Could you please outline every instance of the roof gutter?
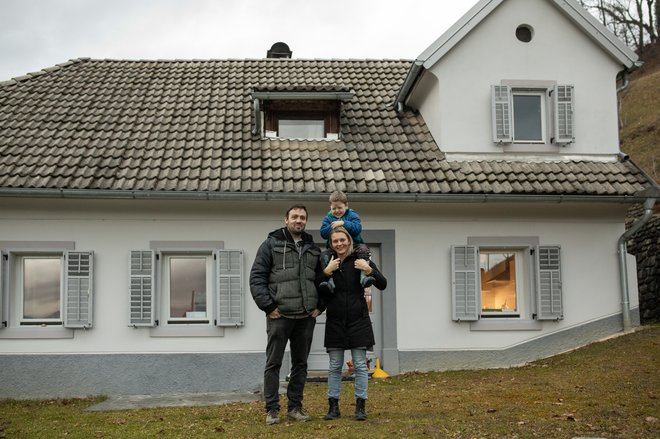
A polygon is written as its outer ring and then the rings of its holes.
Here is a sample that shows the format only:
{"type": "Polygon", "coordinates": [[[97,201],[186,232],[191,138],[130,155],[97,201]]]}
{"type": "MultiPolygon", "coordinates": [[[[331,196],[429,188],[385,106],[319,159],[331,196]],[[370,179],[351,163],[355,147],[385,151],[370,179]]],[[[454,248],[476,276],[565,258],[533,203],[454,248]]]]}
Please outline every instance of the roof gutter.
{"type": "MultiPolygon", "coordinates": [[[[316,201],[327,202],[327,193],[244,192],[182,191],[123,190],[77,189],[32,189],[0,188],[0,197],[19,198],[99,199],[171,200],[246,201],[276,201],[303,200],[311,202],[316,201]]],[[[351,200],[355,202],[399,202],[422,203],[475,203],[498,202],[540,202],[553,203],[588,202],[629,204],[645,201],[649,196],[644,194],[622,195],[525,195],[499,194],[430,194],[390,193],[350,193],[351,200]]]]}
{"type": "Polygon", "coordinates": [[[403,112],[404,106],[410,92],[417,80],[420,74],[423,70],[423,65],[424,61],[417,59],[413,63],[395,100],[393,104],[396,112],[399,113],[403,112]]]}

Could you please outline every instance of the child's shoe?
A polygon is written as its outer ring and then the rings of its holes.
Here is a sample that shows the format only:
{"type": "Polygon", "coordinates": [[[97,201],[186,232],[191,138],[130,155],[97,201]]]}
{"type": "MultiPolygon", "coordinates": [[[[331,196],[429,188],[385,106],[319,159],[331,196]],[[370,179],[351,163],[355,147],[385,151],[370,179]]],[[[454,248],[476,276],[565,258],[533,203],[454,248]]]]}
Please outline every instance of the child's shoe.
{"type": "Polygon", "coordinates": [[[328,282],[321,282],[318,289],[319,293],[326,295],[333,295],[334,293],[334,289],[332,285],[328,282]]]}
{"type": "Polygon", "coordinates": [[[367,288],[374,284],[375,282],[375,278],[371,276],[363,276],[360,281],[363,288],[367,288]]]}

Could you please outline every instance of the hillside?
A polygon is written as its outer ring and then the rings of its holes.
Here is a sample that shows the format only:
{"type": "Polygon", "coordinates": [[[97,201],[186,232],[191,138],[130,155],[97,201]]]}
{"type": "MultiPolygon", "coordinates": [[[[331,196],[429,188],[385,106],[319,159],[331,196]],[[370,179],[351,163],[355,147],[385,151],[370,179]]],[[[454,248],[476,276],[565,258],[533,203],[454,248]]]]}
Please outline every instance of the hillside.
{"type": "Polygon", "coordinates": [[[621,93],[621,108],[620,112],[622,125],[620,133],[622,150],[631,156],[634,162],[644,169],[646,173],[658,181],[660,180],[660,44],[656,44],[647,48],[642,57],[644,66],[632,75],[632,79],[627,89],[621,93]]]}

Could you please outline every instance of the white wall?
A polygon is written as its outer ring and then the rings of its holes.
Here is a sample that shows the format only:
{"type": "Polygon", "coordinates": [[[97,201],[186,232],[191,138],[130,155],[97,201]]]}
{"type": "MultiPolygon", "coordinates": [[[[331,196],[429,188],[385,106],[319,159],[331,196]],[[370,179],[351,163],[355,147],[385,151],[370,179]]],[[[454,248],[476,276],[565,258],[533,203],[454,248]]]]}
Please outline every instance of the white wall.
{"type": "MultiPolygon", "coordinates": [[[[617,314],[621,311],[616,248],[617,240],[624,230],[625,205],[568,204],[532,205],[484,203],[472,205],[402,203],[394,204],[350,203],[361,213],[365,230],[395,230],[396,248],[396,284],[383,294],[396,294],[398,346],[401,350],[484,349],[505,347],[594,320],[617,314]],[[450,245],[466,245],[468,236],[538,236],[542,245],[561,244],[565,320],[558,322],[543,322],[541,331],[470,332],[470,324],[451,322],[450,245]]],[[[175,240],[223,240],[227,249],[244,249],[247,271],[251,266],[257,248],[270,231],[282,226],[284,213],[289,203],[236,203],[201,201],[197,202],[28,200],[3,199],[3,208],[0,214],[0,240],[51,240],[75,241],[77,250],[93,250],[95,254],[95,304],[94,327],[89,330],[76,330],[74,340],[0,339],[0,351],[5,353],[188,352],[255,352],[265,350],[265,317],[251,299],[246,275],[245,327],[227,328],[223,338],[150,338],[148,328],[136,329],[128,327],[128,253],[130,249],[147,249],[150,241],[175,240]]],[[[327,208],[325,203],[307,203],[310,215],[308,230],[318,229],[327,208]]],[[[630,295],[635,306],[637,293],[635,289],[630,295]]]]}
{"type": "Polygon", "coordinates": [[[617,110],[615,78],[621,67],[547,0],[506,0],[426,73],[421,83],[414,92],[410,103],[418,107],[441,150],[451,153],[497,153],[507,149],[493,144],[491,132],[491,85],[499,85],[501,80],[546,80],[575,85],[575,130],[576,142],[567,147],[546,150],[563,154],[613,154],[618,152],[617,110]],[[528,44],[517,41],[515,29],[522,23],[534,28],[534,38],[528,44]]]}

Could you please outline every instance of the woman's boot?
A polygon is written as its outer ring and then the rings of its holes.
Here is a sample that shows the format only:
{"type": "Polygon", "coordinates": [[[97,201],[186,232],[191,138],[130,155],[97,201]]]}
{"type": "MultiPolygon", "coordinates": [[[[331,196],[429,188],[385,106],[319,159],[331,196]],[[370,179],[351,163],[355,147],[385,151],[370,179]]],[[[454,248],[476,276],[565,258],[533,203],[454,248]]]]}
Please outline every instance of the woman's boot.
{"type": "Polygon", "coordinates": [[[355,415],[356,420],[361,421],[363,421],[367,419],[366,411],[365,406],[366,400],[361,398],[357,398],[356,400],[355,415]]]}
{"type": "Polygon", "coordinates": [[[328,400],[329,406],[327,415],[323,418],[326,420],[332,420],[337,418],[340,417],[339,402],[339,400],[335,398],[329,398],[328,400]]]}

